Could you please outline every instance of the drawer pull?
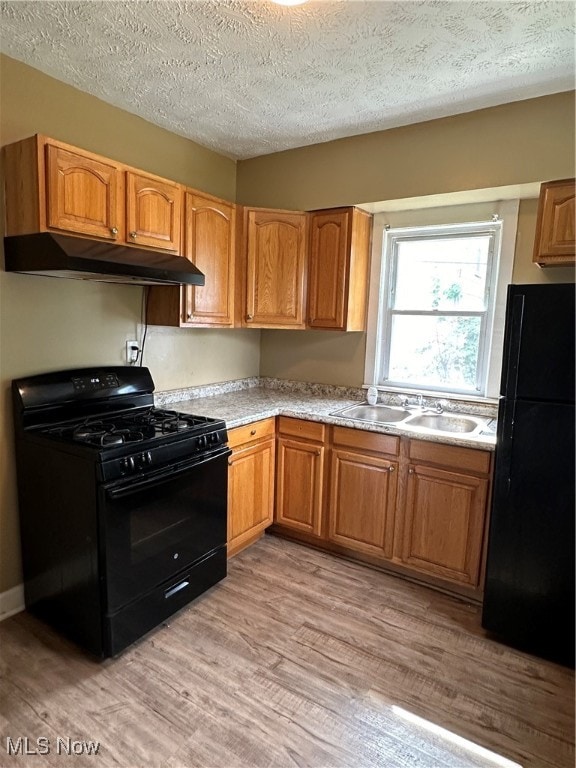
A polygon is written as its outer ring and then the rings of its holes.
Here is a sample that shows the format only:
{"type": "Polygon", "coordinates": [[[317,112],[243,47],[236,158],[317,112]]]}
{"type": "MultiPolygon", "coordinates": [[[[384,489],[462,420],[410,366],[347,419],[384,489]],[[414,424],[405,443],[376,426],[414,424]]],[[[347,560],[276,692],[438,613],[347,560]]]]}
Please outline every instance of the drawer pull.
{"type": "Polygon", "coordinates": [[[189,581],[183,581],[165,592],[165,599],[169,598],[183,589],[189,586],[189,581]]]}
{"type": "Polygon", "coordinates": [[[250,431],[250,436],[255,436],[257,432],[258,431],[254,429],[250,431]]]}

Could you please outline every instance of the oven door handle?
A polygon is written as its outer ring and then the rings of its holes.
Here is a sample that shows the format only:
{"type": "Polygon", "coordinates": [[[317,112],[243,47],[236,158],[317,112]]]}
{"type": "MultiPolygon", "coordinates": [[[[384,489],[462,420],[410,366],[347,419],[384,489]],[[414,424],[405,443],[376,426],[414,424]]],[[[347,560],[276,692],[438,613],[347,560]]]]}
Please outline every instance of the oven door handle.
{"type": "Polygon", "coordinates": [[[227,447],[194,460],[176,468],[166,469],[159,471],[152,477],[148,477],[140,481],[131,481],[127,479],[121,487],[113,487],[106,489],[108,497],[113,500],[119,499],[133,494],[145,489],[154,487],[170,481],[178,477],[188,471],[199,467],[217,458],[227,456],[231,454],[231,450],[227,447]]]}

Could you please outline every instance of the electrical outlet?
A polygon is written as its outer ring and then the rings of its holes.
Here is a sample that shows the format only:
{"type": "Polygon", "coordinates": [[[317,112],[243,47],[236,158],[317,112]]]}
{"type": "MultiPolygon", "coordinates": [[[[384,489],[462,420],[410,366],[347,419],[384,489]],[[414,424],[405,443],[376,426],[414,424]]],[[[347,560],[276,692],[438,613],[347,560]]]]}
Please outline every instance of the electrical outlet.
{"type": "Polygon", "coordinates": [[[135,365],[138,361],[139,356],[140,352],[140,343],[136,340],[126,341],[126,362],[130,365],[135,365]]]}

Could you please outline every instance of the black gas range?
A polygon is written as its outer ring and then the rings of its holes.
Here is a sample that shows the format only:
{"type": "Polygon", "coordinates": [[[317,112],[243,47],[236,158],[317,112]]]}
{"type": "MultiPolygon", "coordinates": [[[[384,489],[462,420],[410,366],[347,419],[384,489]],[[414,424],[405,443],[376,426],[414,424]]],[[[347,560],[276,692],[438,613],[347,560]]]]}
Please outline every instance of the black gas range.
{"type": "Polygon", "coordinates": [[[227,462],[228,455],[226,424],[222,421],[154,407],[154,385],[148,368],[109,367],[55,372],[13,381],[13,392],[20,514],[26,607],[98,656],[113,656],[226,575],[227,462]]]}

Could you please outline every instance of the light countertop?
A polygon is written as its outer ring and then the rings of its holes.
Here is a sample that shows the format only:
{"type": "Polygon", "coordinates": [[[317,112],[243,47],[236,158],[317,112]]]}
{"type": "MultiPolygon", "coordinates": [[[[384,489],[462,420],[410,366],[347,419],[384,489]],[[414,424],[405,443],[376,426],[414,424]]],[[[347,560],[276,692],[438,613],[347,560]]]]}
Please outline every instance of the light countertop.
{"type": "MultiPolygon", "coordinates": [[[[264,386],[255,386],[233,391],[217,392],[217,388],[208,388],[209,394],[202,395],[202,388],[171,393],[160,393],[156,397],[159,406],[191,414],[223,419],[229,429],[263,419],[280,415],[380,433],[396,435],[466,447],[494,450],[496,437],[488,428],[478,435],[472,436],[460,433],[453,433],[440,436],[436,434],[406,429],[393,425],[359,421],[331,415],[335,411],[364,401],[362,390],[352,399],[353,391],[342,388],[346,396],[339,396],[334,392],[326,393],[320,385],[315,391],[292,391],[264,386]]],[[[445,412],[451,412],[449,406],[445,412]]]]}

